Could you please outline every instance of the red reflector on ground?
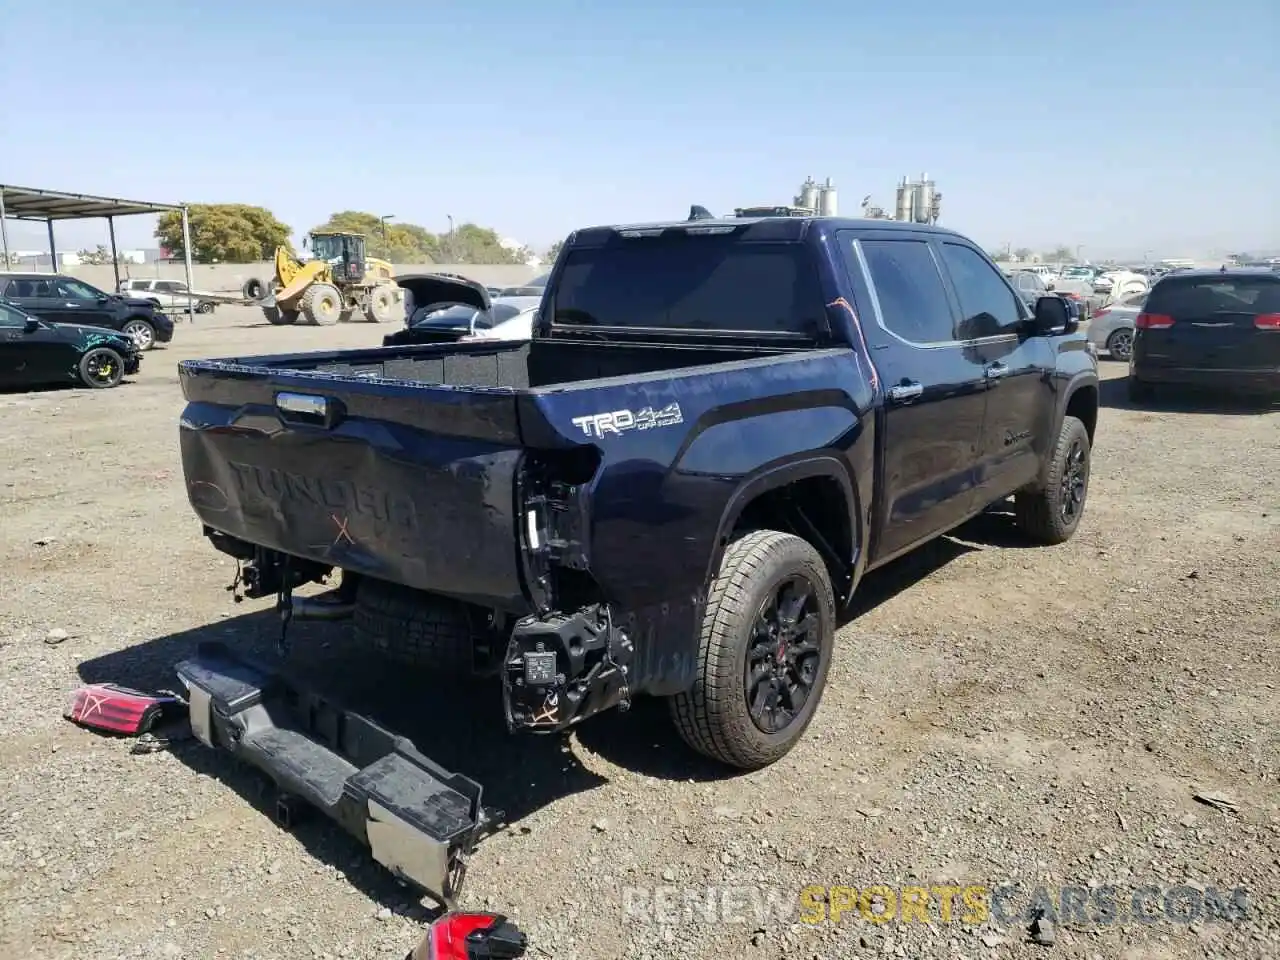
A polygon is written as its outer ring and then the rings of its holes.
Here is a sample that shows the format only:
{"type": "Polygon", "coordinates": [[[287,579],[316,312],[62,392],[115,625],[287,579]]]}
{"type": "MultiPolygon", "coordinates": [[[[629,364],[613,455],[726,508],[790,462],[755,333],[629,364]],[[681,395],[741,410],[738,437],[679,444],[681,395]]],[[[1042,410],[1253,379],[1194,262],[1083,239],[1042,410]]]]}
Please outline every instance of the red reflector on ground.
{"type": "Polygon", "coordinates": [[[483,913],[447,913],[432,923],[424,940],[410,956],[409,960],[486,960],[502,958],[517,958],[525,955],[526,937],[503,916],[483,913]]]}
{"type": "Polygon", "coordinates": [[[64,717],[83,726],[118,734],[135,736],[149,729],[166,707],[181,703],[176,698],[166,695],[152,695],[111,684],[91,684],[79,688],[71,694],[64,709],[64,717]]]}

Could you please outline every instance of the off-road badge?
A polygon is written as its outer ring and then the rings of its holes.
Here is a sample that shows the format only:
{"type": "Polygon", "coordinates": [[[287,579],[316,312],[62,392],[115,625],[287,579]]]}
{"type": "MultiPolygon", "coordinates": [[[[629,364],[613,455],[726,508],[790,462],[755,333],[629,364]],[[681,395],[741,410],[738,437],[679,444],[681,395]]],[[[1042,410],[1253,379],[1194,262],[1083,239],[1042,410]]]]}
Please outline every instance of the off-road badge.
{"type": "Polygon", "coordinates": [[[584,436],[602,438],[607,434],[619,435],[635,430],[644,430],[675,425],[683,422],[682,412],[678,403],[672,403],[658,410],[651,407],[645,407],[638,411],[620,410],[572,418],[572,423],[583,431],[584,436]]]}

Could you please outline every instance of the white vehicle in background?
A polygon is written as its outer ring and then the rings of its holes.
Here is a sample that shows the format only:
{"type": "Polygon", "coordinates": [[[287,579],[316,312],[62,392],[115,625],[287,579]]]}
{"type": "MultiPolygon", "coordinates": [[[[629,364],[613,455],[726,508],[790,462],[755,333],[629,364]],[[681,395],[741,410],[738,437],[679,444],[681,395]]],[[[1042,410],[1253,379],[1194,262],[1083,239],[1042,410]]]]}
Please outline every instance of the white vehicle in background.
{"type": "Polygon", "coordinates": [[[1131,358],[1136,320],[1148,295],[1146,290],[1112,302],[1094,313],[1086,329],[1088,339],[1098,353],[1105,351],[1113,361],[1127,362],[1131,358]]]}
{"type": "Polygon", "coordinates": [[[189,291],[184,281],[137,278],[129,278],[120,281],[118,291],[123,295],[148,300],[167,312],[188,312],[189,306],[193,308],[195,313],[204,314],[212,313],[215,307],[214,301],[203,297],[214,297],[214,294],[206,294],[201,291],[189,291]]]}
{"type": "Polygon", "coordinates": [[[1144,293],[1150,288],[1149,278],[1140,274],[1127,270],[1115,270],[1106,272],[1094,279],[1093,286],[1095,292],[1108,295],[1113,301],[1124,299],[1135,294],[1144,293]]]}
{"type": "Polygon", "coordinates": [[[497,340],[504,341],[519,341],[532,339],[533,325],[541,299],[539,296],[508,296],[494,299],[490,314],[494,322],[492,326],[475,328],[473,333],[463,337],[463,341],[497,340]]]}

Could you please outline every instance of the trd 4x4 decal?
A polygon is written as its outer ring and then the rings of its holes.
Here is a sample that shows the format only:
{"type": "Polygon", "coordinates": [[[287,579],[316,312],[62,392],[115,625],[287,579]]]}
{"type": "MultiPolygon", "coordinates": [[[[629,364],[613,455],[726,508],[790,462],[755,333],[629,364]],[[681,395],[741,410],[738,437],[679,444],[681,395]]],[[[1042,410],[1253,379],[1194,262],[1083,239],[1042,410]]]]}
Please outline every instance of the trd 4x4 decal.
{"type": "Polygon", "coordinates": [[[645,407],[638,411],[620,410],[572,418],[572,423],[583,431],[584,436],[602,438],[607,434],[619,435],[634,430],[644,430],[675,425],[683,422],[682,412],[678,403],[672,403],[658,410],[651,407],[645,407]]]}

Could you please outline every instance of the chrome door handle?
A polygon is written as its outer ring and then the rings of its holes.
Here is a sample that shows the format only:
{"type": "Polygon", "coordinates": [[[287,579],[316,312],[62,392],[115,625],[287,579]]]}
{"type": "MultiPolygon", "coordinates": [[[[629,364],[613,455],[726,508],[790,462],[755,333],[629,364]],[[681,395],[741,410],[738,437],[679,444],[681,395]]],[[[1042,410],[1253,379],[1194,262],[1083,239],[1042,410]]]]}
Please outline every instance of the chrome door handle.
{"type": "Polygon", "coordinates": [[[985,374],[988,379],[995,379],[1000,377],[1008,372],[1008,368],[1004,363],[996,362],[989,365],[986,370],[985,374]]]}
{"type": "Polygon", "coordinates": [[[920,397],[923,393],[923,386],[917,382],[904,382],[887,389],[887,398],[893,401],[904,401],[920,397]]]}

